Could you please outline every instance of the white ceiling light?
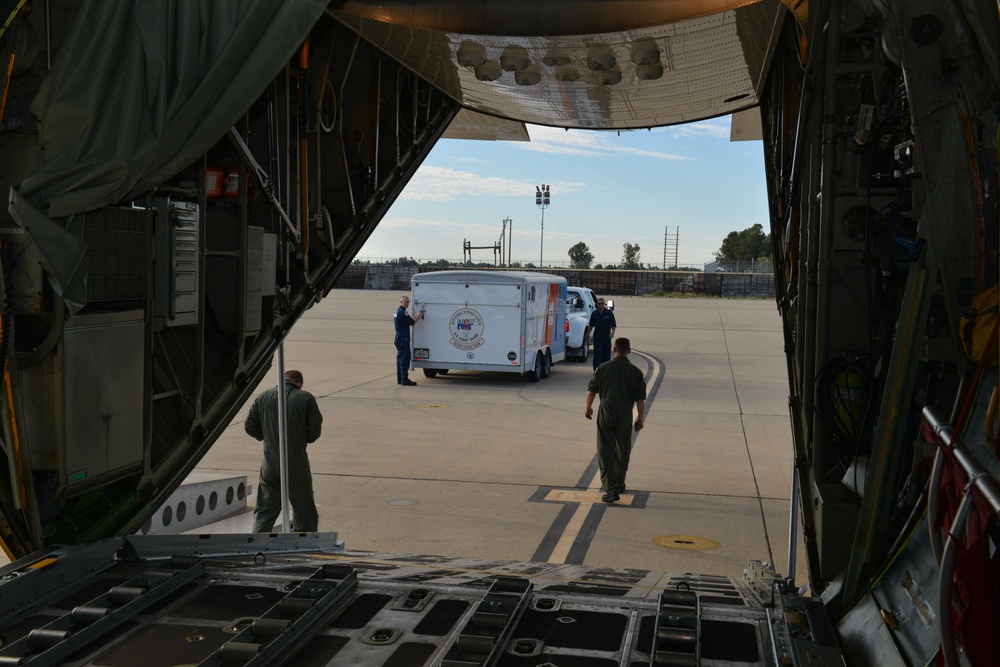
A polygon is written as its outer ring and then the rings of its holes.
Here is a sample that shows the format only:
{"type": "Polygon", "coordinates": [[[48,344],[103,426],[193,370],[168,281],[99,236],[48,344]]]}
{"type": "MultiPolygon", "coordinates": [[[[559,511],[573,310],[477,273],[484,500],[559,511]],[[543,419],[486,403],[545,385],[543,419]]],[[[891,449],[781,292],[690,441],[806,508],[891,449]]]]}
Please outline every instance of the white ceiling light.
{"type": "Polygon", "coordinates": [[[500,66],[504,71],[513,72],[519,72],[524,70],[528,65],[530,61],[528,53],[523,47],[516,45],[509,45],[504,50],[500,58],[500,66]]]}
{"type": "Polygon", "coordinates": [[[580,72],[575,68],[563,67],[565,68],[558,68],[554,74],[554,78],[559,81],[566,82],[571,82],[579,80],[581,76],[580,72]]]}
{"type": "Polygon", "coordinates": [[[599,44],[589,48],[586,60],[587,66],[593,71],[608,71],[614,68],[616,64],[615,56],[607,45],[599,44]]]}
{"type": "Polygon", "coordinates": [[[587,56],[587,64],[590,69],[594,71],[609,71],[615,67],[616,61],[612,54],[600,54],[602,55],[587,56]]]}
{"type": "Polygon", "coordinates": [[[652,80],[659,79],[663,73],[663,66],[658,63],[644,63],[636,66],[636,74],[639,80],[652,80]]]}
{"type": "Polygon", "coordinates": [[[655,64],[660,62],[660,49],[655,41],[646,39],[648,40],[642,40],[633,44],[631,58],[632,62],[637,65],[648,64],[655,64]]]}
{"type": "Polygon", "coordinates": [[[553,50],[543,58],[543,63],[548,66],[553,67],[563,67],[570,64],[572,59],[569,55],[561,51],[553,50]]]}
{"type": "Polygon", "coordinates": [[[489,60],[474,68],[474,70],[476,77],[479,81],[491,82],[496,80],[501,76],[502,72],[500,65],[495,61],[489,61],[489,60]]]}
{"type": "Polygon", "coordinates": [[[621,70],[616,68],[609,71],[598,71],[595,73],[596,81],[601,85],[614,85],[620,82],[622,78],[621,70]]]}
{"type": "Polygon", "coordinates": [[[477,68],[485,62],[487,57],[485,47],[475,42],[469,41],[463,41],[459,47],[457,53],[457,61],[460,66],[477,68]]]}
{"type": "Polygon", "coordinates": [[[514,77],[516,84],[524,86],[539,84],[541,77],[541,71],[537,65],[531,64],[521,72],[515,72],[514,77]]]}

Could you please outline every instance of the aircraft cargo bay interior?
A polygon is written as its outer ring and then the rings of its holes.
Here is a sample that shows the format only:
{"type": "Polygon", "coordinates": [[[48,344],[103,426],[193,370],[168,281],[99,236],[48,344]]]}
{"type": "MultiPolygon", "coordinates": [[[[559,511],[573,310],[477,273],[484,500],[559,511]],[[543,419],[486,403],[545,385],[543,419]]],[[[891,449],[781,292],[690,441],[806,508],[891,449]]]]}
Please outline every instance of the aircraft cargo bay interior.
{"type": "MultiPolygon", "coordinates": [[[[9,199],[0,227],[0,336],[3,352],[0,539],[10,560],[0,581],[0,663],[12,664],[752,665],[990,665],[1000,653],[997,577],[998,225],[1000,10],[995,0],[413,1],[76,2],[0,1],[0,171],[9,199]],[[624,558],[608,566],[571,565],[553,548],[504,563],[457,554],[346,556],[351,535],[328,532],[184,535],[146,533],[154,515],[225,437],[310,311],[337,297],[334,287],[440,138],[526,140],[528,124],[598,132],[655,128],[729,116],[758,119],[765,166],[782,380],[791,437],[784,463],[792,479],[788,513],[802,543],[802,560],[791,577],[780,554],[747,553],[743,573],[651,573],[624,558]]],[[[524,370],[544,388],[551,366],[544,350],[524,370]]],[[[456,435],[443,428],[432,437],[457,447],[456,435]]]]}

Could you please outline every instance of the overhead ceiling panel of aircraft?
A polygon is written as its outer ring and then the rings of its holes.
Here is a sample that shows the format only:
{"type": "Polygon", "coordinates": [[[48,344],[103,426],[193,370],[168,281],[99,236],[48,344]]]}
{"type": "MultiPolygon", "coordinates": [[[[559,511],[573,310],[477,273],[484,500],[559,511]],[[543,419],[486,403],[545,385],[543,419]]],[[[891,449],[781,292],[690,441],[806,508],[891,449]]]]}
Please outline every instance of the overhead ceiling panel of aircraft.
{"type": "Polygon", "coordinates": [[[441,138],[473,140],[502,141],[531,141],[524,123],[481,114],[467,109],[461,109],[441,138]]]}
{"type": "MultiPolygon", "coordinates": [[[[573,5],[561,3],[533,5],[532,18],[521,23],[527,34],[515,35],[444,31],[423,26],[462,27],[460,17],[418,21],[407,15],[404,25],[390,12],[377,15],[355,10],[354,3],[346,3],[345,10],[331,11],[333,16],[472,110],[509,119],[543,125],[609,130],[653,127],[694,121],[735,112],[756,105],[786,9],[778,2],[759,2],[668,23],[652,24],[639,3],[618,3],[620,10],[633,12],[636,16],[622,16],[618,23],[637,27],[592,34],[565,34],[565,24],[575,26],[578,22],[564,20],[573,5]],[[552,37],[538,34],[540,25],[550,25],[552,37]]],[[[509,21],[495,25],[492,32],[503,32],[516,24],[509,21]]]]}

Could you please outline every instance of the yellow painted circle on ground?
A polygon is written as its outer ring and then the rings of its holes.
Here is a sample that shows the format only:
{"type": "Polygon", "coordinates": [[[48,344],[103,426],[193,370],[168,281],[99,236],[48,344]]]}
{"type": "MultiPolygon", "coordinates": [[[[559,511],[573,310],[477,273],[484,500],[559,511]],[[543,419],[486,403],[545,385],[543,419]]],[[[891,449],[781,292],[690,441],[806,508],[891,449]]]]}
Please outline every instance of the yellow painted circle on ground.
{"type": "Polygon", "coordinates": [[[423,408],[447,408],[448,406],[444,404],[424,404],[419,407],[423,408]]]}
{"type": "Polygon", "coordinates": [[[720,543],[712,539],[698,536],[676,535],[663,535],[652,538],[652,542],[658,546],[674,549],[687,550],[701,550],[714,549],[720,547],[720,543]]]}

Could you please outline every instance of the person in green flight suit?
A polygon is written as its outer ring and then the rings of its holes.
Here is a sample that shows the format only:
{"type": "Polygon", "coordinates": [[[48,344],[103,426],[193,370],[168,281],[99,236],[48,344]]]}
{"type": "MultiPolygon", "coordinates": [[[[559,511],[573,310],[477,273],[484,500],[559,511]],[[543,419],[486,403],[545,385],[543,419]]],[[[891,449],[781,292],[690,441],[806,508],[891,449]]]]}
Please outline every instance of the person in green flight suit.
{"type": "Polygon", "coordinates": [[[640,370],[629,361],[628,356],[631,351],[629,338],[620,337],[614,341],[613,350],[614,357],[597,368],[589,382],[585,408],[585,417],[592,420],[594,398],[599,395],[600,403],[597,418],[597,451],[601,480],[605,490],[602,501],[610,503],[620,499],[619,494],[625,491],[625,482],[630,453],[632,427],[637,432],[643,428],[646,393],[646,383],[640,370]],[[633,403],[637,406],[637,416],[633,422],[633,403]]]}
{"type": "MultiPolygon", "coordinates": [[[[283,387],[286,397],[287,444],[289,500],[293,510],[292,531],[297,532],[314,532],[318,530],[318,513],[315,505],[309,460],[306,450],[307,444],[315,442],[321,434],[323,418],[314,396],[301,388],[304,382],[302,373],[296,369],[284,373],[283,387]]],[[[254,532],[270,532],[281,511],[281,491],[278,404],[278,387],[263,391],[255,400],[245,422],[245,433],[264,443],[254,520],[254,532]]]]}

